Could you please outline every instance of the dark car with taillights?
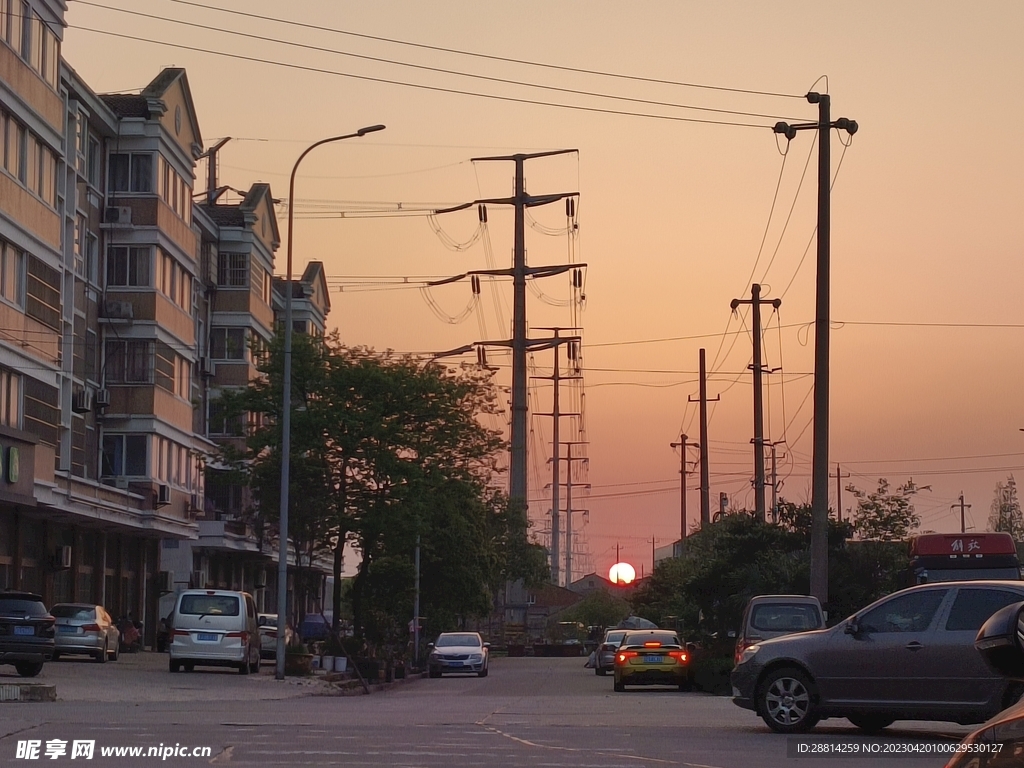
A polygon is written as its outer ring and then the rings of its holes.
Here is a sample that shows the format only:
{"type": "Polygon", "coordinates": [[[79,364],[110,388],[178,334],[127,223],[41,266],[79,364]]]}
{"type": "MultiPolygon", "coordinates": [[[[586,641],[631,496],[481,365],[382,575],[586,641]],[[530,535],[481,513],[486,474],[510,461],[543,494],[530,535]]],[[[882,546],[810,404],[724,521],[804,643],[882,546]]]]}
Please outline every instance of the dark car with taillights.
{"type": "Polygon", "coordinates": [[[55,619],[46,608],[40,595],[17,591],[0,591],[0,664],[12,664],[22,677],[34,677],[42,670],[44,662],[52,659],[55,648],[55,619]]]}

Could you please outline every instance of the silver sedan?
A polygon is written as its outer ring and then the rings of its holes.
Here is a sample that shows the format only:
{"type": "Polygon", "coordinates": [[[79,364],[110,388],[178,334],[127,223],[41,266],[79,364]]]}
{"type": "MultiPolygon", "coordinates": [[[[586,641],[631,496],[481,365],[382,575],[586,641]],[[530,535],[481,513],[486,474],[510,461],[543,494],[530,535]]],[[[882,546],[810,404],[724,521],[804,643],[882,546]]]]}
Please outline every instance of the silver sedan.
{"type": "Polygon", "coordinates": [[[109,658],[115,661],[119,659],[120,633],[110,616],[102,606],[90,604],[74,603],[63,603],[52,606],[50,613],[55,617],[55,644],[54,661],[64,654],[82,654],[92,656],[97,663],[104,663],[109,658]]]}
{"type": "Polygon", "coordinates": [[[490,644],[483,642],[481,636],[474,632],[458,632],[454,633],[442,633],[435,643],[428,644],[430,651],[428,662],[428,677],[440,677],[444,672],[474,673],[481,677],[487,676],[490,644]]]}

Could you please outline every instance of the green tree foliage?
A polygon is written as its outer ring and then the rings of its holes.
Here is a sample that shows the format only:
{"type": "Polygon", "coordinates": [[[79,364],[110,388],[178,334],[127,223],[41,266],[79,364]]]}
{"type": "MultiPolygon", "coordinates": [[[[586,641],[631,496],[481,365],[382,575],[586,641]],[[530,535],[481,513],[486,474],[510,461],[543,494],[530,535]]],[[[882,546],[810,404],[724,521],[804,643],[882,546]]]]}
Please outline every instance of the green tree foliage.
{"type": "Polygon", "coordinates": [[[1022,512],[1014,477],[1010,475],[1005,483],[1001,481],[997,482],[991,507],[988,525],[990,531],[1010,533],[1016,541],[1024,540],[1024,516],[1022,512]]]}
{"type": "Polygon", "coordinates": [[[559,620],[577,622],[586,627],[613,627],[628,616],[630,612],[630,604],[627,600],[604,589],[598,589],[585,596],[582,600],[558,615],[559,620]]]}
{"type": "MultiPolygon", "coordinates": [[[[487,373],[474,369],[453,370],[391,353],[344,347],[335,335],[322,339],[296,335],[293,346],[293,399],[289,534],[298,563],[308,568],[315,558],[333,556],[336,582],[340,583],[341,557],[347,541],[360,553],[360,566],[349,591],[354,626],[377,649],[395,648],[403,641],[413,610],[413,560],[417,537],[421,546],[421,614],[431,630],[449,629],[465,617],[489,613],[492,588],[508,577],[535,581],[543,567],[544,550],[529,542],[525,513],[511,511],[506,498],[489,487],[503,443],[500,434],[481,425],[481,415],[495,412],[495,391],[487,373]]],[[[273,532],[279,519],[282,349],[276,341],[259,365],[265,376],[241,392],[226,395],[222,402],[231,413],[254,414],[244,450],[225,451],[239,472],[246,472],[259,503],[254,517],[273,532]]],[[[335,617],[341,616],[341,590],[335,590],[335,617]]]]}
{"type": "Polygon", "coordinates": [[[854,513],[854,528],[861,539],[873,541],[897,541],[905,539],[909,534],[920,526],[920,518],[915,510],[912,499],[920,490],[931,490],[928,486],[917,486],[912,479],[892,492],[888,480],[881,478],[875,491],[866,492],[853,485],[848,486],[848,490],[853,493],[857,501],[857,507],[854,513]]]}

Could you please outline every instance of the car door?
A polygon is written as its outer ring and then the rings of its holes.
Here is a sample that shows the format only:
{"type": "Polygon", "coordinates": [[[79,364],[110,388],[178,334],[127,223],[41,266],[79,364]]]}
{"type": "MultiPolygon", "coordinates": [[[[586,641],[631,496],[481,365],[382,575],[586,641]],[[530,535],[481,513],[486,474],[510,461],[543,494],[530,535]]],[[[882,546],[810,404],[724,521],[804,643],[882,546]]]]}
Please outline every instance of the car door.
{"type": "Polygon", "coordinates": [[[1002,698],[1007,682],[990,670],[974,647],[974,641],[981,626],[990,616],[1003,607],[1024,600],[1024,589],[1019,591],[1006,587],[961,586],[957,590],[948,614],[940,621],[929,642],[935,647],[933,671],[937,701],[945,705],[953,704],[971,708],[980,708],[993,712],[1002,708],[1002,698]]]}
{"type": "Polygon", "coordinates": [[[858,630],[855,634],[847,631],[848,621],[831,632],[826,649],[814,661],[813,669],[819,681],[820,694],[826,703],[859,707],[883,706],[913,706],[927,700],[927,687],[931,674],[921,654],[928,634],[950,590],[944,587],[894,594],[852,618],[858,630]]]}

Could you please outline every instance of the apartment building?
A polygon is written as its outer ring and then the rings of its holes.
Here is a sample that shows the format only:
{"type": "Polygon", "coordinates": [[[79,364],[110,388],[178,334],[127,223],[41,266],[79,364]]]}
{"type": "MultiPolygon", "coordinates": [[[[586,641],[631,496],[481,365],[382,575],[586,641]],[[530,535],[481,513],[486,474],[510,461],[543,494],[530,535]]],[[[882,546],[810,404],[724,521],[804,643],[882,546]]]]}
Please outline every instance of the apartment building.
{"type": "MultiPolygon", "coordinates": [[[[217,482],[219,469],[210,462],[220,443],[239,439],[249,425],[227,424],[214,403],[223,388],[245,386],[258,373],[254,356],[275,330],[274,255],[280,240],[270,187],[257,183],[239,203],[223,203],[215,192],[193,202],[197,162],[204,156],[203,141],[185,70],[167,67],[138,94],[96,94],[60,56],[65,0],[0,0],[0,587],[40,592],[48,604],[71,600],[101,602],[113,614],[143,619],[151,643],[160,613],[159,597],[191,585],[242,586],[261,596],[273,594],[274,557],[242,520],[252,501],[245,487],[217,482]]],[[[315,265],[296,286],[296,304],[309,332],[322,332],[329,305],[322,266],[315,265]]]]}

